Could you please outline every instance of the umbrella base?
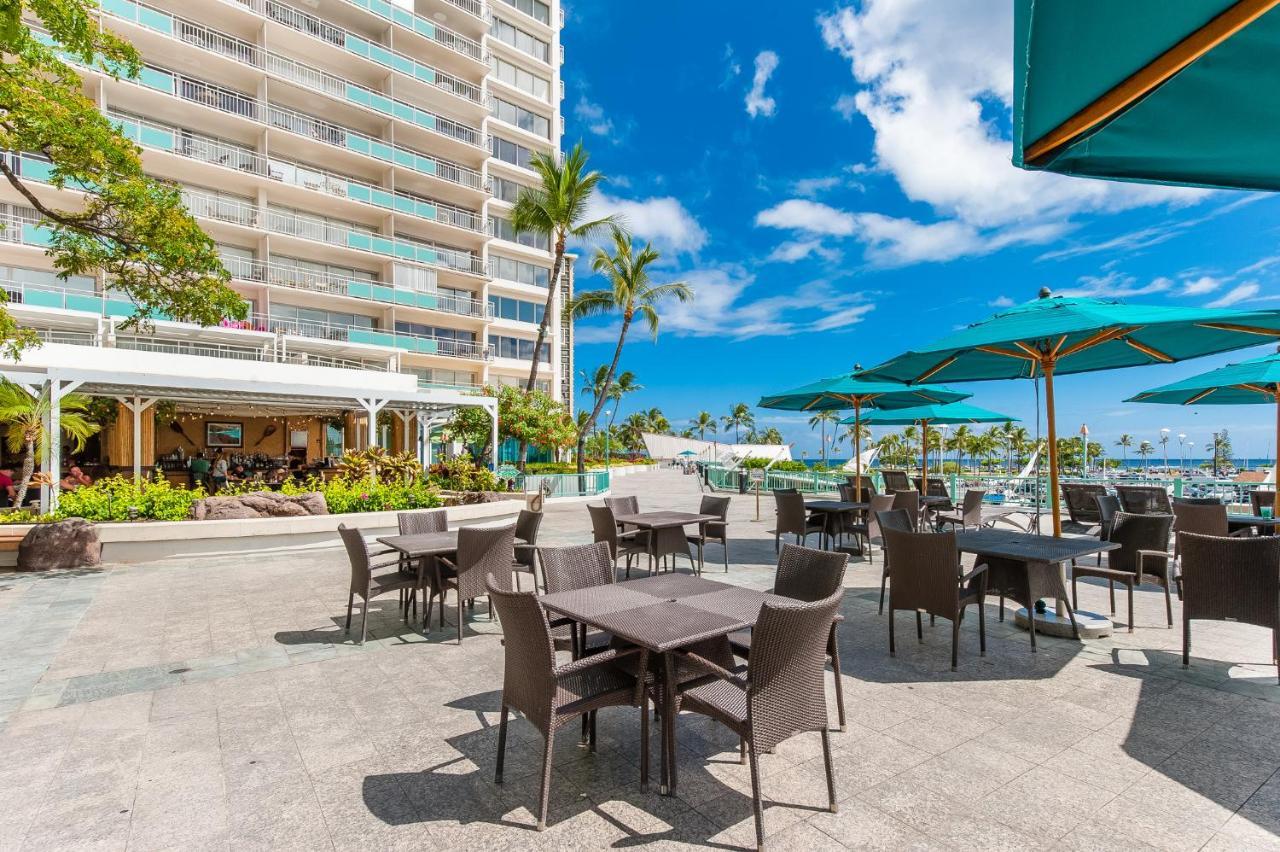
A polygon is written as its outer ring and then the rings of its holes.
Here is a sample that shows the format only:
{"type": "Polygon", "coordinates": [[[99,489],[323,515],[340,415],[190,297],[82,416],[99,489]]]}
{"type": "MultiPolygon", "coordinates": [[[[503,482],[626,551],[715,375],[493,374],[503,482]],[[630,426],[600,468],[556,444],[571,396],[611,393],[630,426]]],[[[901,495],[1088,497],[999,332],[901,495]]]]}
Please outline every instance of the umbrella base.
{"type": "MultiPolygon", "coordinates": [[[[1092,639],[1110,636],[1114,628],[1112,622],[1107,618],[1099,614],[1080,610],[1074,612],[1081,639],[1092,639]]],[[[1060,615],[1048,609],[1046,613],[1035,615],[1036,633],[1044,635],[1072,639],[1074,635],[1070,618],[1066,614],[1060,615]]],[[[1027,609],[1019,608],[1015,613],[1014,622],[1019,628],[1027,629],[1027,609]]]]}

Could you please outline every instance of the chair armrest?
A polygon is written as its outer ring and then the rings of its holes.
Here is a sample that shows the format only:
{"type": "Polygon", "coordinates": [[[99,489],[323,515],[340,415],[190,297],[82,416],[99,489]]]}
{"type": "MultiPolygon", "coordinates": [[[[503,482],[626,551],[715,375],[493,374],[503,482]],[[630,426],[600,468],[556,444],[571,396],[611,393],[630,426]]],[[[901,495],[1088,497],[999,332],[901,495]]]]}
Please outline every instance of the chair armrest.
{"type": "Polygon", "coordinates": [[[1149,558],[1161,558],[1167,560],[1166,568],[1175,561],[1175,556],[1170,552],[1155,550],[1138,550],[1136,554],[1138,568],[1140,573],[1145,573],[1145,561],[1149,558]]]}
{"type": "Polygon", "coordinates": [[[1232,532],[1227,533],[1229,537],[1251,537],[1253,533],[1253,529],[1250,527],[1246,527],[1232,532]]]}
{"type": "Polygon", "coordinates": [[[370,571],[393,566],[398,566],[401,564],[401,560],[397,558],[396,560],[380,562],[371,562],[368,567],[370,571]]]}
{"type": "Polygon", "coordinates": [[[962,575],[959,579],[959,583],[966,583],[979,576],[987,572],[988,567],[986,563],[974,566],[974,569],[967,574],[962,575]]]}
{"type": "Polygon", "coordinates": [[[436,558],[438,565],[442,564],[447,567],[456,572],[458,571],[457,565],[450,559],[444,556],[437,556],[436,558]]]}
{"type": "Polygon", "coordinates": [[[566,617],[558,617],[560,618],[549,619],[549,626],[553,629],[563,626],[575,625],[577,622],[570,618],[566,617]]]}
{"type": "Polygon", "coordinates": [[[647,650],[641,647],[621,648],[612,648],[557,666],[553,669],[553,673],[556,678],[574,674],[594,666],[604,665],[632,655],[642,654],[642,664],[647,657],[647,650]]]}
{"type": "Polygon", "coordinates": [[[686,651],[677,651],[678,656],[683,660],[715,677],[726,681],[744,690],[749,689],[749,681],[743,675],[732,672],[695,653],[686,651]]]}

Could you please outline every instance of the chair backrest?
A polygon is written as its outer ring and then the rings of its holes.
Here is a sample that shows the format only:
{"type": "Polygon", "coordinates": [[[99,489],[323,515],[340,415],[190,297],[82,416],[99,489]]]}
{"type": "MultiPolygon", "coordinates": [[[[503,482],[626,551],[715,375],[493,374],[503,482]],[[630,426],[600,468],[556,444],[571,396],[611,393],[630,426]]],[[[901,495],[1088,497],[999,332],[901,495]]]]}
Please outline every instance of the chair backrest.
{"type": "Polygon", "coordinates": [[[752,632],[752,646],[748,666],[748,713],[752,723],[751,744],[753,748],[768,750],[796,733],[824,729],[828,723],[825,684],[826,652],[832,624],[841,604],[843,589],[830,597],[813,602],[789,604],[764,603],[752,632]]]}
{"type": "Polygon", "coordinates": [[[1274,629],[1280,628],[1280,536],[1217,537],[1187,533],[1180,535],[1184,614],[1186,618],[1227,619],[1274,629]]]}
{"type": "Polygon", "coordinates": [[[846,483],[838,483],[837,486],[839,494],[839,499],[844,502],[858,502],[856,499],[856,490],[853,485],[846,483]]]}
{"type": "Polygon", "coordinates": [[[554,673],[555,653],[548,619],[534,592],[515,592],[500,586],[495,578],[487,578],[485,592],[498,615],[503,629],[504,661],[503,702],[523,714],[542,732],[547,730],[555,685],[554,673]]]}
{"type": "Polygon", "coordinates": [[[1171,514],[1172,510],[1168,492],[1163,487],[1155,486],[1131,486],[1117,485],[1115,489],[1122,511],[1132,514],[1171,514]]]}
{"type": "MultiPolygon", "coordinates": [[[[1137,554],[1139,550],[1167,551],[1169,544],[1169,539],[1174,519],[1173,514],[1135,514],[1122,511],[1116,514],[1109,538],[1111,542],[1119,543],[1121,548],[1107,553],[1107,566],[1115,570],[1136,573],[1138,567],[1137,554]]],[[[1154,571],[1161,567],[1160,560],[1149,560],[1145,566],[1154,571]]]]}
{"type": "Polygon", "coordinates": [[[1100,523],[1096,499],[1107,494],[1106,486],[1091,484],[1071,484],[1064,483],[1060,486],[1063,502],[1066,507],[1071,521],[1078,524],[1100,523]]]}
{"type": "Polygon", "coordinates": [[[1262,507],[1269,507],[1274,510],[1276,503],[1276,491],[1264,491],[1256,489],[1250,492],[1250,500],[1251,506],[1255,515],[1260,515],[1262,507]]]}
{"type": "Polygon", "coordinates": [[[808,602],[820,600],[830,597],[842,588],[848,560],[847,553],[813,549],[784,543],[778,561],[773,594],[808,602]]]}
{"type": "Polygon", "coordinates": [[[982,508],[986,490],[976,489],[970,489],[965,492],[962,504],[961,515],[966,525],[981,525],[982,519],[982,508]]]}
{"type": "Polygon", "coordinates": [[[894,499],[893,508],[904,510],[910,518],[913,529],[918,528],[920,505],[919,492],[914,490],[902,490],[894,492],[894,499]]]}
{"type": "Polygon", "coordinates": [[[613,510],[607,506],[598,506],[588,505],[587,508],[590,516],[594,541],[606,543],[610,550],[611,558],[616,558],[618,546],[618,533],[613,510]]]}
{"type": "Polygon", "coordinates": [[[806,525],[806,511],[803,497],[798,491],[778,489],[774,491],[777,517],[777,530],[782,533],[793,533],[804,534],[806,525]]]}
{"type": "Polygon", "coordinates": [[[907,475],[905,471],[897,470],[882,470],[881,474],[884,486],[886,492],[891,492],[910,489],[910,483],[907,475]]]}
{"type": "Polygon", "coordinates": [[[447,514],[445,509],[433,509],[397,513],[398,530],[401,535],[410,535],[423,534],[447,531],[447,514]]]}
{"type": "Polygon", "coordinates": [[[1180,539],[1183,534],[1190,533],[1202,535],[1226,537],[1229,533],[1226,506],[1220,503],[1210,505],[1189,503],[1177,501],[1172,505],[1175,518],[1174,530],[1180,539]]]}
{"type": "Polygon", "coordinates": [[[608,497],[604,498],[604,503],[612,510],[615,515],[638,514],[639,510],[638,498],[633,495],[618,497],[608,497]]]}
{"type": "Polygon", "coordinates": [[[699,514],[714,515],[721,519],[716,522],[710,522],[705,525],[705,533],[708,538],[723,540],[726,536],[727,524],[727,515],[731,498],[726,496],[722,497],[718,496],[704,495],[700,498],[699,514]]]}
{"type": "Polygon", "coordinates": [[[543,517],[543,513],[526,510],[520,510],[515,523],[514,533],[515,537],[521,539],[528,545],[536,545],[538,533],[543,517]]]}
{"type": "Polygon", "coordinates": [[[922,533],[886,528],[884,532],[886,550],[889,554],[890,593],[891,609],[918,609],[937,615],[954,616],[959,594],[960,561],[954,532],[922,533]]]}
{"type": "Polygon", "coordinates": [[[941,478],[935,477],[929,477],[926,482],[922,477],[913,477],[912,480],[916,490],[931,497],[943,497],[950,498],[950,494],[945,483],[941,478]]]}
{"type": "Polygon", "coordinates": [[[855,493],[860,499],[855,499],[854,502],[869,502],[878,493],[873,478],[868,475],[862,475],[860,486],[858,481],[859,477],[856,475],[848,475],[847,482],[854,487],[855,493]]]}
{"type": "Polygon", "coordinates": [[[871,498],[867,515],[868,537],[872,539],[879,539],[880,533],[879,514],[892,510],[895,498],[893,494],[877,494],[871,498]]]}
{"type": "Polygon", "coordinates": [[[363,536],[358,528],[352,528],[340,523],[338,527],[338,531],[348,555],[351,569],[350,590],[363,594],[367,593],[370,577],[369,556],[367,546],[363,536]]]}
{"type": "Polygon", "coordinates": [[[552,593],[606,585],[615,582],[615,571],[613,565],[613,557],[606,542],[596,542],[589,544],[551,548],[540,548],[539,553],[547,592],[552,593]]]}
{"type": "Polygon", "coordinates": [[[1103,493],[1094,496],[1098,520],[1103,526],[1109,528],[1114,522],[1115,515],[1121,511],[1120,501],[1116,496],[1103,493]]]}
{"type": "Polygon", "coordinates": [[[513,589],[512,566],[514,559],[514,545],[515,529],[514,525],[499,527],[463,527],[458,530],[457,570],[458,594],[460,599],[474,598],[485,594],[486,577],[491,574],[499,588],[513,589]]]}

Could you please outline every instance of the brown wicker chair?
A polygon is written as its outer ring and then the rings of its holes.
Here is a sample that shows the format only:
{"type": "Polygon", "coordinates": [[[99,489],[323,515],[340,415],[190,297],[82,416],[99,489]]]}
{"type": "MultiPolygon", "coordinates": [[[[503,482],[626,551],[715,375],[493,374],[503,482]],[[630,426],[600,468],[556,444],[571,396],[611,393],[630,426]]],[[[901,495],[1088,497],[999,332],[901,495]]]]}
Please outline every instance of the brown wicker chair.
{"type": "Polygon", "coordinates": [[[959,629],[967,605],[978,606],[980,655],[985,657],[985,617],[983,604],[986,591],[986,565],[982,563],[966,574],[961,564],[954,532],[932,533],[916,533],[886,527],[884,531],[892,581],[889,588],[889,646],[891,655],[896,655],[894,621],[894,611],[902,609],[915,611],[918,640],[923,641],[922,613],[950,619],[952,623],[951,670],[957,670],[959,629]]]}
{"type": "Polygon", "coordinates": [[[855,535],[860,537],[866,545],[865,552],[869,562],[873,562],[873,545],[883,545],[883,540],[881,536],[877,513],[892,510],[895,495],[889,494],[876,494],[871,498],[869,507],[865,514],[865,520],[855,523],[853,531],[855,535]]]}
{"type": "MultiPolygon", "coordinates": [[[[439,593],[441,597],[441,627],[443,628],[443,601],[449,589],[454,589],[457,597],[457,641],[461,645],[463,633],[463,603],[487,594],[487,578],[492,576],[500,588],[512,590],[515,526],[499,527],[463,527],[458,532],[458,549],[454,561],[444,557],[437,557],[441,570],[439,593]]],[[[490,619],[494,615],[491,600],[490,605],[490,619]]],[[[433,582],[432,595],[438,593],[433,582]]],[[[427,610],[429,614],[431,603],[429,599],[427,610]]]]}
{"type": "Polygon", "coordinates": [[[854,487],[856,497],[861,497],[861,499],[855,499],[851,502],[870,502],[871,498],[878,494],[874,481],[872,477],[864,474],[861,478],[861,483],[859,488],[858,475],[851,475],[847,476],[847,481],[850,486],[854,487]]]}
{"type": "Polygon", "coordinates": [[[1172,508],[1168,492],[1165,488],[1158,486],[1135,486],[1117,485],[1115,489],[1122,511],[1129,514],[1172,514],[1172,508]]]}
{"type": "Polygon", "coordinates": [[[890,555],[886,539],[884,535],[885,531],[891,529],[906,532],[914,532],[915,528],[908,513],[905,509],[891,508],[886,511],[877,511],[875,515],[880,534],[884,556],[883,560],[882,579],[879,608],[878,612],[883,615],[887,584],[890,576],[890,555]]]}
{"type": "Polygon", "coordinates": [[[526,510],[520,510],[515,525],[515,538],[523,540],[525,544],[518,544],[514,546],[515,559],[513,565],[516,592],[520,590],[520,574],[527,573],[531,576],[534,590],[538,589],[538,552],[536,547],[539,528],[543,518],[543,513],[526,510]]]}
{"type": "Polygon", "coordinates": [[[947,502],[938,504],[933,507],[933,511],[952,511],[955,507],[951,500],[945,481],[940,477],[934,477],[930,476],[926,484],[921,477],[913,477],[912,481],[916,490],[930,497],[937,497],[946,498],[947,502]]]}
{"type": "Polygon", "coordinates": [[[637,706],[640,711],[641,743],[641,787],[646,787],[648,770],[648,713],[646,692],[639,680],[618,666],[619,660],[639,655],[641,671],[646,668],[647,652],[639,648],[611,649],[557,666],[548,618],[533,592],[521,593],[502,588],[491,579],[486,590],[502,621],[505,651],[504,677],[494,783],[502,783],[509,710],[519,711],[545,738],[537,827],[540,832],[546,825],[555,733],[581,715],[589,719],[589,739],[592,751],[595,747],[595,714],[604,707],[637,706]]]}
{"type": "Polygon", "coordinates": [[[970,489],[965,492],[960,511],[956,513],[942,513],[935,515],[935,524],[940,528],[945,525],[953,527],[958,526],[963,530],[969,527],[981,527],[983,522],[982,511],[985,490],[970,489]]]}
{"type": "Polygon", "coordinates": [[[415,535],[447,531],[447,514],[445,509],[433,509],[408,512],[401,512],[397,514],[398,531],[400,535],[415,535]]]}
{"type": "Polygon", "coordinates": [[[1250,503],[1254,516],[1261,515],[1264,507],[1272,509],[1274,513],[1276,505],[1276,491],[1262,491],[1256,489],[1250,492],[1250,503]]]}
{"type": "Polygon", "coordinates": [[[803,497],[799,492],[788,489],[775,489],[774,493],[776,508],[776,528],[772,531],[775,535],[775,552],[780,551],[782,534],[795,535],[796,544],[804,544],[810,534],[825,535],[826,529],[823,519],[811,517],[806,510],[803,497]]]}
{"type": "Polygon", "coordinates": [[[1244,538],[1217,537],[1182,533],[1183,638],[1182,666],[1188,666],[1191,642],[1191,620],[1227,620],[1263,627],[1272,630],[1273,662],[1278,667],[1277,676],[1280,683],[1280,536],[1263,536],[1244,538]]]}
{"type": "Polygon", "coordinates": [[[901,490],[894,492],[894,498],[893,508],[906,511],[911,520],[912,530],[920,530],[920,496],[918,491],[912,490],[901,490]]]}
{"type": "Polygon", "coordinates": [[[818,731],[822,739],[830,812],[837,811],[824,682],[826,651],[831,625],[841,604],[841,591],[824,600],[790,605],[766,603],[762,607],[754,629],[753,652],[745,670],[731,671],[691,652],[681,657],[716,678],[713,682],[691,688],[683,695],[683,709],[720,721],[748,745],[757,848],[764,847],[763,808],[760,787],[758,755],[799,733],[818,731]]]}
{"type": "Polygon", "coordinates": [[[905,471],[897,470],[882,470],[881,475],[884,486],[884,492],[889,493],[911,489],[911,484],[908,476],[905,471]]]}
{"type": "MultiPolygon", "coordinates": [[[[1252,529],[1248,527],[1231,532],[1227,514],[1227,507],[1220,502],[1206,503],[1193,503],[1175,499],[1173,503],[1174,523],[1174,558],[1180,557],[1181,538],[1184,533],[1221,537],[1243,537],[1252,535],[1252,529]]],[[[1180,581],[1178,586],[1180,598],[1182,593],[1180,581]]]]}
{"type": "Polygon", "coordinates": [[[639,514],[639,508],[638,498],[632,495],[627,496],[615,497],[607,497],[603,498],[604,504],[616,515],[639,514]]]}
{"type": "MultiPolygon", "coordinates": [[[[811,602],[829,598],[842,590],[848,558],[847,554],[811,549],[785,543],[782,549],[775,576],[774,594],[805,602],[811,602]]],[[[838,619],[832,622],[827,654],[833,669],[840,731],[847,729],[837,636],[838,619]]],[[[749,660],[754,633],[750,631],[742,631],[729,635],[730,646],[736,655],[749,660]]]]}
{"type": "Polygon", "coordinates": [[[688,535],[687,540],[698,548],[697,566],[699,575],[704,565],[705,547],[708,542],[714,542],[721,545],[724,558],[724,571],[728,573],[727,520],[727,513],[730,503],[730,498],[705,495],[701,497],[698,514],[717,516],[721,520],[701,524],[698,535],[688,535]]]}
{"type": "Polygon", "coordinates": [[[1062,501],[1068,512],[1069,518],[1071,523],[1083,526],[1090,526],[1100,523],[1100,519],[1095,498],[1108,494],[1105,486],[1093,484],[1071,484],[1063,483],[1060,487],[1062,501]]]}
{"type": "Polygon", "coordinates": [[[591,521],[594,541],[606,543],[609,547],[612,559],[615,565],[619,556],[625,557],[625,568],[628,579],[631,568],[632,556],[647,555],[649,572],[653,572],[653,561],[649,551],[649,532],[638,530],[627,532],[620,532],[618,528],[613,510],[606,506],[599,507],[587,505],[591,521]]]}
{"type": "Polygon", "coordinates": [[[1133,633],[1133,614],[1134,588],[1149,579],[1164,587],[1169,628],[1173,627],[1172,604],[1170,592],[1173,582],[1170,569],[1174,555],[1168,551],[1170,534],[1174,520],[1173,514],[1135,514],[1120,512],[1115,517],[1109,540],[1121,545],[1119,550],[1108,551],[1105,566],[1072,566],[1072,609],[1078,609],[1078,579],[1082,577],[1094,577],[1107,580],[1111,596],[1111,613],[1115,615],[1114,584],[1118,582],[1126,586],[1128,593],[1128,630],[1133,633]]]}
{"type": "Polygon", "coordinates": [[[362,616],[360,644],[364,644],[367,636],[368,603],[374,597],[394,591],[402,595],[400,607],[407,621],[408,611],[404,604],[403,595],[408,594],[412,596],[416,613],[417,591],[423,584],[423,576],[421,572],[410,575],[400,572],[400,558],[372,564],[367,544],[359,530],[339,523],[338,530],[350,560],[350,577],[349,598],[345,630],[350,633],[354,601],[357,595],[362,599],[362,616]],[[393,571],[378,573],[383,568],[395,568],[393,571]]]}
{"type": "MultiPolygon", "coordinates": [[[[609,585],[615,582],[616,572],[607,543],[596,542],[591,544],[539,549],[539,561],[542,568],[544,587],[547,594],[609,585]]],[[[584,638],[579,631],[570,629],[570,622],[566,619],[553,624],[553,637],[556,650],[571,650],[575,658],[596,647],[608,644],[609,638],[606,634],[596,632],[588,633],[584,638]]]]}

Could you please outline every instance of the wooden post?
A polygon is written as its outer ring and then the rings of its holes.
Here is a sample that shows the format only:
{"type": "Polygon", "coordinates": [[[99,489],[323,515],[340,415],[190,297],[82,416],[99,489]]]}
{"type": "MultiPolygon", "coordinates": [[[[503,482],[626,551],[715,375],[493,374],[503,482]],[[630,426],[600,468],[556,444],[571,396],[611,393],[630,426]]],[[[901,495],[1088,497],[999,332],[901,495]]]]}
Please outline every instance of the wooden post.
{"type": "Polygon", "coordinates": [[[1052,358],[1044,358],[1041,363],[1045,380],[1047,428],[1048,433],[1049,477],[1049,498],[1052,511],[1052,525],[1054,537],[1062,537],[1061,509],[1058,497],[1059,487],[1058,452],[1056,441],[1056,428],[1053,374],[1055,363],[1052,358]]]}

